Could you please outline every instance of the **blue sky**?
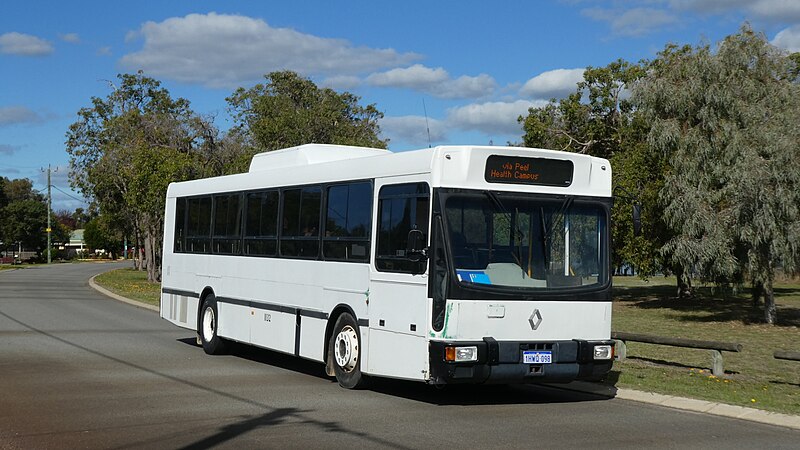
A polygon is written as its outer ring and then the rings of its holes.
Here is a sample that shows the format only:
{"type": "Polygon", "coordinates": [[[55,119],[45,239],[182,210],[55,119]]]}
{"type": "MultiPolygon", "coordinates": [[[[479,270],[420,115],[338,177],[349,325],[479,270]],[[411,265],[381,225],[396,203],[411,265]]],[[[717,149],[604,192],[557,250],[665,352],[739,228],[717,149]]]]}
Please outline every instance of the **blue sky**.
{"type": "Polygon", "coordinates": [[[358,94],[364,104],[373,103],[386,115],[380,125],[393,151],[428,147],[425,111],[432,145],[519,142],[522,133],[515,118],[550,98],[571,93],[585,66],[603,66],[619,58],[634,61],[652,57],[668,43],[688,44],[713,43],[737,31],[745,21],[776,45],[789,51],[800,51],[800,0],[688,0],[416,1],[222,1],[31,1],[7,0],[0,9],[0,176],[31,179],[38,190],[46,187],[44,167],[53,166],[54,210],[85,206],[69,187],[65,134],[80,108],[90,105],[91,96],[106,97],[117,74],[139,71],[160,80],[173,96],[189,99],[195,112],[212,115],[223,130],[230,126],[225,99],[237,86],[250,87],[272,70],[293,69],[321,85],[358,94]]]}

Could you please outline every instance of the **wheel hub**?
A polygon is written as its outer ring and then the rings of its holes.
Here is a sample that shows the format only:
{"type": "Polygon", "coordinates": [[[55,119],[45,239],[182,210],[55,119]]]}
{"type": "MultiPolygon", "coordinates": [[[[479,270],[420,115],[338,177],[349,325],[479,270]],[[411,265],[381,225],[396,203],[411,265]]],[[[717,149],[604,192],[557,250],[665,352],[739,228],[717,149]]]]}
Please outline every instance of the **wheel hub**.
{"type": "Polygon", "coordinates": [[[334,345],[334,356],[339,367],[346,372],[350,372],[354,370],[357,365],[359,354],[359,346],[357,333],[350,325],[346,325],[339,333],[336,337],[334,345]]]}
{"type": "Polygon", "coordinates": [[[203,333],[203,337],[206,342],[210,342],[213,338],[215,333],[215,320],[213,308],[209,307],[205,309],[203,317],[203,325],[202,329],[203,333]]]}

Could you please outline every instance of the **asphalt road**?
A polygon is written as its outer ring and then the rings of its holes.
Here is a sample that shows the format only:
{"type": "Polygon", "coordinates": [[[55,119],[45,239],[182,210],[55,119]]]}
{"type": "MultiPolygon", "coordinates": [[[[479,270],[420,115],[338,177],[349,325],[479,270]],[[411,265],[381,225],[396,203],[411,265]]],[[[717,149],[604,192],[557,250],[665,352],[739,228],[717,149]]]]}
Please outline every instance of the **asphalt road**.
{"type": "Polygon", "coordinates": [[[230,355],[210,357],[194,344],[194,334],[171,325],[150,311],[114,301],[88,288],[88,277],[121,264],[65,264],[0,273],[0,448],[323,448],[761,448],[800,448],[800,431],[683,411],[547,387],[467,387],[439,390],[420,384],[388,380],[376,380],[371,390],[347,391],[325,376],[321,365],[262,350],[238,348],[230,355]]]}

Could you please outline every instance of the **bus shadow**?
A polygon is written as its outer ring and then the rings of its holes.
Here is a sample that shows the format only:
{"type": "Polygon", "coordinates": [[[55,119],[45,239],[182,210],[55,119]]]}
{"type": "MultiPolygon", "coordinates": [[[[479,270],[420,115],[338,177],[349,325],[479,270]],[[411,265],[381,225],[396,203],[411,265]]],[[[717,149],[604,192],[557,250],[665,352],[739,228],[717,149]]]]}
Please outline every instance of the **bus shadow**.
{"type": "MultiPolygon", "coordinates": [[[[228,342],[227,354],[254,362],[270,365],[283,369],[305,374],[330,381],[335,382],[335,379],[327,376],[324,369],[324,365],[318,362],[307,360],[286,354],[253,346],[232,342],[228,342]]],[[[201,346],[196,344],[196,338],[183,338],[178,341],[191,346],[200,348],[201,346]]]]}
{"type": "MultiPolygon", "coordinates": [[[[616,396],[616,389],[613,385],[579,382],[559,384],[491,385],[449,385],[442,387],[436,387],[419,382],[384,378],[369,377],[364,389],[373,392],[439,406],[514,405],[523,404],[549,404],[586,402],[607,400],[616,396]]],[[[231,343],[228,353],[233,356],[318,378],[330,383],[336,383],[335,378],[326,375],[323,364],[316,362],[269,350],[241,344],[231,343]]],[[[177,341],[199,348],[194,338],[184,338],[177,341]]]]}
{"type": "Polygon", "coordinates": [[[563,384],[488,385],[450,385],[442,387],[436,387],[410,381],[371,378],[368,389],[379,393],[440,406],[470,406],[493,405],[548,404],[588,402],[607,400],[615,396],[616,390],[613,386],[596,385],[587,390],[586,386],[590,383],[582,383],[577,387],[575,383],[563,384]]]}

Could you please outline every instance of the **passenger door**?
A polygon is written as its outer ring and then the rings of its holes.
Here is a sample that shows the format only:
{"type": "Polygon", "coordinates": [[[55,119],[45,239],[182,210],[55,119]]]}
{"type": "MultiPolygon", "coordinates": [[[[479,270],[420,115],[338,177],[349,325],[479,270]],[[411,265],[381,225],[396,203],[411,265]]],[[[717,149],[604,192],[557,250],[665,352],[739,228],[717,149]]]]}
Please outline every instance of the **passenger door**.
{"type": "Polygon", "coordinates": [[[430,187],[428,183],[412,177],[398,177],[390,179],[376,180],[377,200],[377,217],[375,229],[375,246],[373,263],[371,267],[371,283],[369,299],[369,330],[368,373],[407,379],[426,380],[428,368],[427,329],[429,302],[427,296],[427,259],[421,258],[416,261],[408,257],[407,248],[409,231],[417,229],[425,235],[425,242],[429,242],[430,202],[430,187]]]}

